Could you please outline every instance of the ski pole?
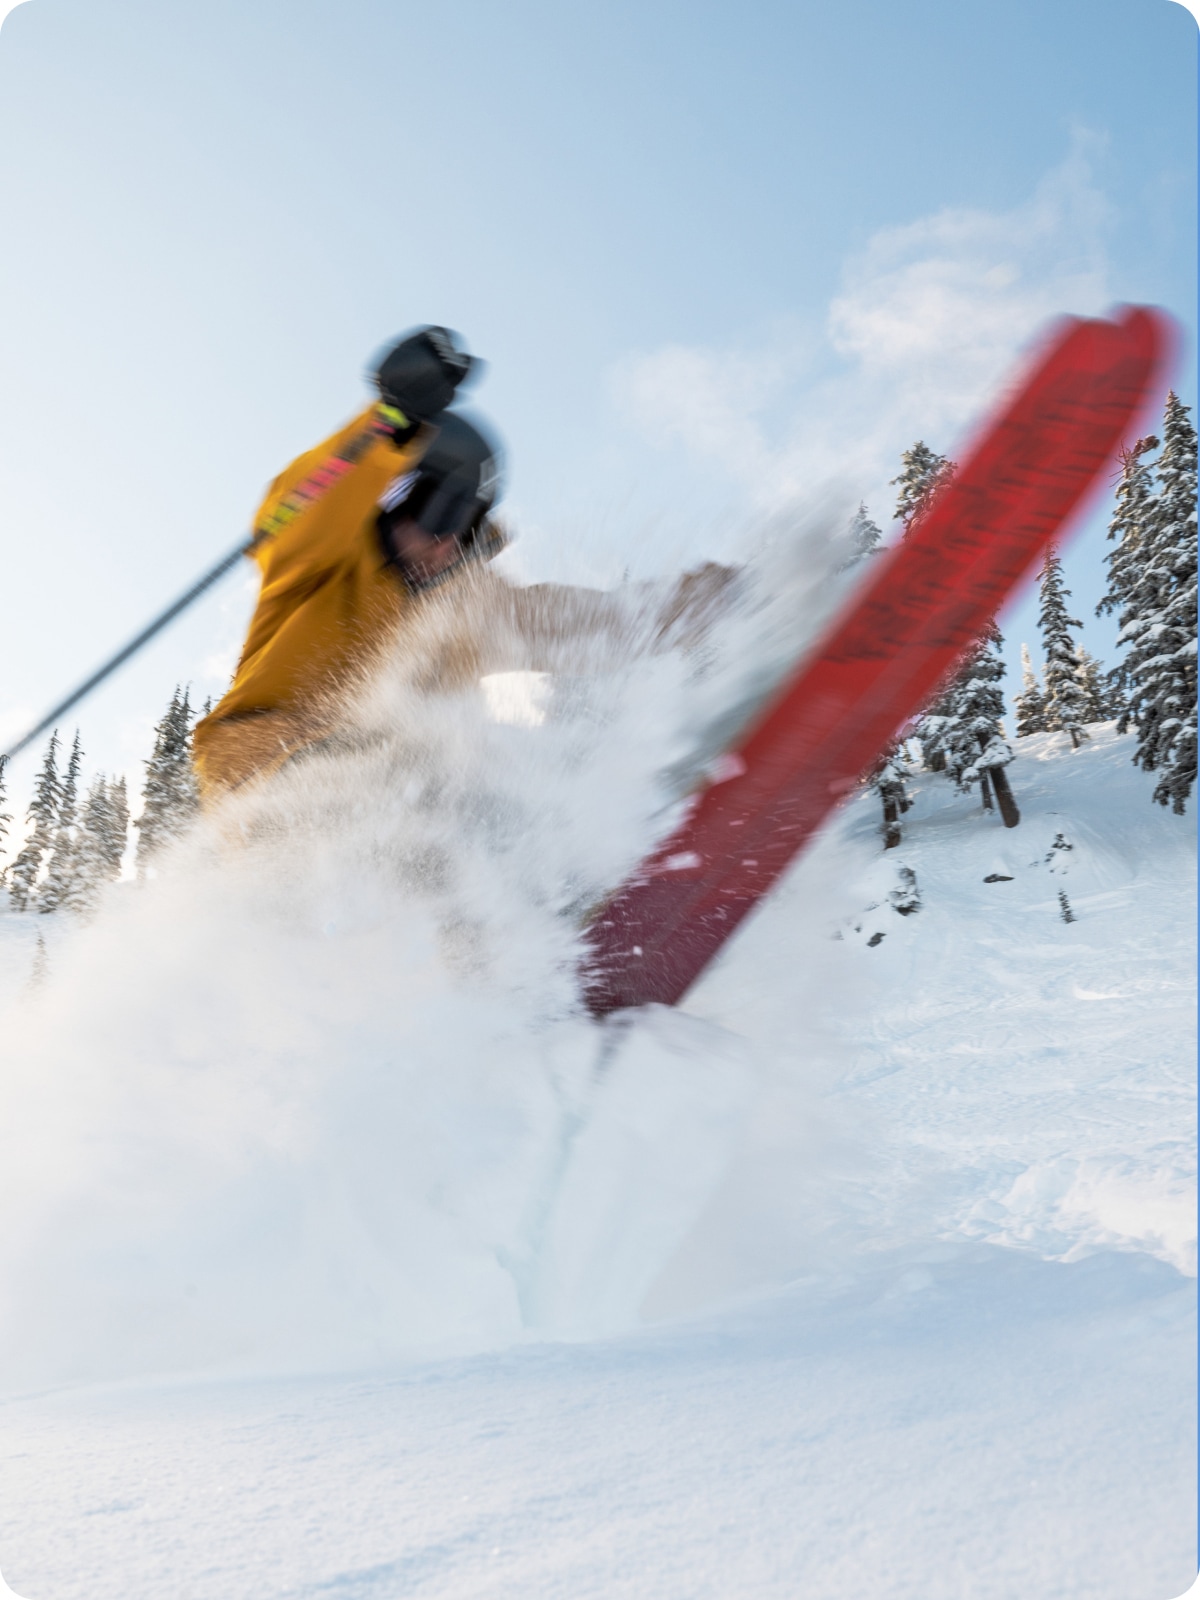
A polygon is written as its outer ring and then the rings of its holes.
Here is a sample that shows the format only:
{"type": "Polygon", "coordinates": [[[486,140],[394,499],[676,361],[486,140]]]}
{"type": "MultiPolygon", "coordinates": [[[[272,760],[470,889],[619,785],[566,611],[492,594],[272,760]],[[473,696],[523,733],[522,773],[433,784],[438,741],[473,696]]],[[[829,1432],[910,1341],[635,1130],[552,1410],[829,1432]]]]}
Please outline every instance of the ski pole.
{"type": "Polygon", "coordinates": [[[211,587],[244,556],[248,556],[316,502],[360,460],[375,439],[391,434],[399,414],[391,407],[381,403],[373,408],[369,422],[343,445],[341,451],[330,455],[280,502],[248,540],[238,545],[73,691],[0,756],[0,769],[95,689],[211,587]]]}
{"type": "Polygon", "coordinates": [[[267,535],[257,532],[253,538],[239,545],[152,621],[86,680],[54,707],[15,743],[0,755],[0,766],[4,765],[82,700],[204,593],[244,556],[250,554],[267,535]]]}

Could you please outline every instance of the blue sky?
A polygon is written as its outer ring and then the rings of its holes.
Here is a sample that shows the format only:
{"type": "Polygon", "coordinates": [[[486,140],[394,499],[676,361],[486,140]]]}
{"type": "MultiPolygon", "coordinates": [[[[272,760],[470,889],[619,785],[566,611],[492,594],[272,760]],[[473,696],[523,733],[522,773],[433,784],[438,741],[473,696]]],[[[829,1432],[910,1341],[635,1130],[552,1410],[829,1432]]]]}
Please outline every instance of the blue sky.
{"type": "MultiPolygon", "coordinates": [[[[1189,330],[1179,390],[1194,403],[1197,23],[1172,0],[734,4],[729,0],[485,4],[478,0],[256,0],[191,7],[154,0],[26,0],[0,28],[0,442],[0,509],[7,604],[0,634],[0,734],[13,734],[242,534],[266,481],[362,403],[364,364],[389,336],[426,319],[457,326],[491,365],[474,398],[507,440],[518,571],[598,583],[734,552],[763,514],[803,503],[834,477],[886,524],[899,452],[917,437],[950,451],[998,376],[1046,315],[1137,299],[1168,305],[1189,330]]],[[[253,593],[248,578],[234,578],[79,713],[90,763],[138,777],[151,727],[177,679],[219,694],[253,593]]],[[[1091,648],[1111,657],[1112,625],[1092,622],[1104,548],[1102,508],[1066,563],[1091,648]]],[[[1013,650],[1036,634],[1026,605],[1005,624],[1013,650]]],[[[30,761],[14,770],[13,798],[24,807],[30,761]]]]}

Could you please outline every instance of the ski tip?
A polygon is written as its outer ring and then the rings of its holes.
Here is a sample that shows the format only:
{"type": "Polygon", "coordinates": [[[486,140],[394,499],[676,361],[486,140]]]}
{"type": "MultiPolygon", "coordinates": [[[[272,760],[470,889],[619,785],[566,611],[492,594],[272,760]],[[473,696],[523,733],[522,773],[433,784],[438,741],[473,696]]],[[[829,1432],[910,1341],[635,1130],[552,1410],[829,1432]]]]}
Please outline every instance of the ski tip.
{"type": "Polygon", "coordinates": [[[1171,314],[1161,307],[1141,304],[1121,304],[1112,309],[1108,319],[1118,330],[1127,358],[1137,363],[1141,372],[1141,396],[1129,419],[1127,432],[1134,437],[1152,430],[1164,397],[1164,392],[1178,366],[1184,338],[1181,326],[1171,314]]]}

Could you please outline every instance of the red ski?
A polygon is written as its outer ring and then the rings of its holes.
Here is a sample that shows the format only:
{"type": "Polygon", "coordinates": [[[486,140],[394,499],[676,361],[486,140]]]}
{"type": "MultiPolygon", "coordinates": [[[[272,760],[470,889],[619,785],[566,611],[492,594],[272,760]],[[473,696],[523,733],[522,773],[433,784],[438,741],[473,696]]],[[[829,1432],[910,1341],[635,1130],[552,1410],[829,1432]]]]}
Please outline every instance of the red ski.
{"type": "Polygon", "coordinates": [[[587,1005],[598,1016],[623,1007],[678,1001],[905,723],[918,713],[1051,542],[1056,542],[1102,476],[1160,380],[1171,343],[1171,324],[1161,312],[1133,306],[1111,321],[1069,319],[1055,326],[1015,394],[978,434],[955,477],[907,537],[872,562],[862,586],[734,749],[720,760],[710,785],[695,796],[683,821],[596,914],[585,935],[589,947],[582,974],[587,1005]]]}

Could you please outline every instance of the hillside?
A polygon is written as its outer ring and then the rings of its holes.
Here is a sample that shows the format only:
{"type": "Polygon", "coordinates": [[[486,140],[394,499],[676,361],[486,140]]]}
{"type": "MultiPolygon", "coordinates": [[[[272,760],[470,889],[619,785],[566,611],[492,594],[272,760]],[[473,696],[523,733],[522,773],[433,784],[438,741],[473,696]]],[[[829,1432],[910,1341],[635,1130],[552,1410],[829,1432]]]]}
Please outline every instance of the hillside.
{"type": "MultiPolygon", "coordinates": [[[[1111,727],[1074,754],[1053,734],[1022,742],[1012,776],[1024,821],[1010,833],[942,780],[923,775],[900,849],[882,853],[871,798],[853,801],[680,1013],[656,1013],[609,1038],[598,1082],[592,1025],[565,1017],[534,1023],[423,968],[429,1012],[397,1020],[387,1083],[365,1069],[378,1024],[324,997],[295,1037],[244,1008],[237,1073],[212,1054],[238,1027],[179,1007],[146,957],[139,1022],[130,995],[114,1003],[95,935],[51,942],[51,981],[6,1015],[42,1063],[81,1051],[65,985],[85,983],[97,1036],[68,1114],[27,1075],[18,1089],[25,1143],[39,1155],[31,1210],[3,1244],[26,1338],[6,1330],[9,1370],[50,1387],[6,1402],[0,1520],[3,1573],[19,1594],[67,1599],[219,1591],[225,1595],[698,1595],[1067,1596],[1162,1600],[1187,1588],[1195,1568],[1194,828],[1157,808],[1111,727]],[[353,1041],[338,1062],[310,1049],[316,1019],[340,1014],[353,1041]],[[888,899],[904,866],[915,875],[921,909],[901,916],[888,899]],[[285,1094],[270,1074],[280,1059],[303,1078],[285,1094]],[[176,1062],[169,1093],[151,1063],[176,1062]]],[[[7,916],[2,925],[11,993],[40,920],[7,916]]]]}

